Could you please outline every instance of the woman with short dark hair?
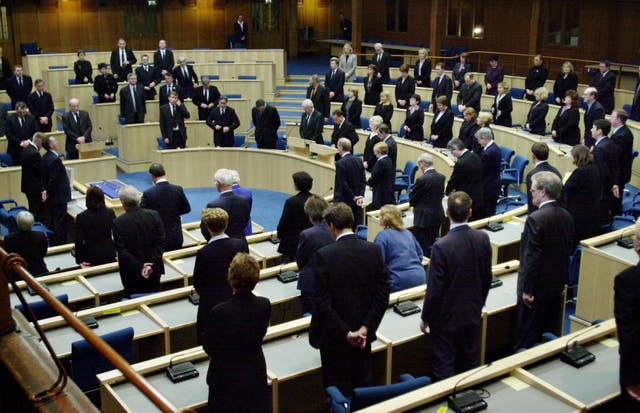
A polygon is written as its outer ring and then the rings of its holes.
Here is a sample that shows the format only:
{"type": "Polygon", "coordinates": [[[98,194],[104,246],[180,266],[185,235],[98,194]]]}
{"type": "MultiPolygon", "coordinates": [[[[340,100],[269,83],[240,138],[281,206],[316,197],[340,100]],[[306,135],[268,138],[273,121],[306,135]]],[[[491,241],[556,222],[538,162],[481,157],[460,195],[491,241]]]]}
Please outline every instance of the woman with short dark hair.
{"type": "Polygon", "coordinates": [[[285,263],[294,259],[299,240],[299,236],[302,231],[310,227],[311,225],[304,212],[304,205],[308,198],[313,194],[310,192],[312,188],[313,179],[305,170],[292,174],[295,190],[299,192],[286,200],[283,209],[277,228],[277,235],[280,240],[278,248],[278,252],[283,254],[285,263]]]}
{"type": "Polygon", "coordinates": [[[370,64],[367,69],[368,71],[367,75],[363,81],[364,90],[365,90],[364,104],[369,105],[377,105],[380,100],[380,94],[383,90],[382,82],[378,76],[378,70],[376,65],[370,64]]]}
{"type": "Polygon", "coordinates": [[[581,140],[579,124],[580,120],[579,107],[579,94],[574,90],[567,90],[563,101],[564,105],[559,109],[558,113],[553,122],[552,127],[552,137],[555,142],[571,145],[577,145],[581,140]]]}
{"type": "Polygon", "coordinates": [[[103,191],[98,187],[90,187],[87,192],[85,202],[87,209],[78,215],[75,222],[75,254],[76,262],[83,267],[93,266],[113,262],[115,261],[116,254],[112,237],[113,223],[115,219],[115,214],[113,210],[106,207],[104,195],[103,191]]]}
{"type": "Polygon", "coordinates": [[[411,96],[415,93],[416,84],[415,79],[408,74],[409,70],[409,66],[406,64],[402,64],[399,69],[401,76],[397,80],[395,88],[395,95],[398,108],[407,109],[409,105],[409,100],[411,96]]]}

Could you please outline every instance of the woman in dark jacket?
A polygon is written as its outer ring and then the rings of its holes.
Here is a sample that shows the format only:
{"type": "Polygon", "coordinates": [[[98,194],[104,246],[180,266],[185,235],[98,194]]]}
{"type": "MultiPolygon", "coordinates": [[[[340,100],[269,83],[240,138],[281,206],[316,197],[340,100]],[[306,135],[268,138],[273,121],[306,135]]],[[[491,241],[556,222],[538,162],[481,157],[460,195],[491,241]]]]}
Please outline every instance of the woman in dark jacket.
{"type": "Polygon", "coordinates": [[[362,102],[358,98],[358,89],[350,87],[347,90],[348,95],[342,104],[341,109],[348,121],[350,123],[357,129],[362,128],[361,124],[362,102]]]}
{"type": "Polygon", "coordinates": [[[98,187],[90,187],[87,192],[86,197],[86,205],[87,209],[78,215],[75,222],[75,254],[76,262],[84,267],[97,265],[114,262],[116,257],[113,239],[112,238],[113,222],[115,219],[115,214],[113,210],[105,207],[105,200],[103,191],[98,187]]]}
{"type": "Polygon", "coordinates": [[[579,124],[580,120],[579,107],[579,96],[575,90],[568,90],[564,99],[564,105],[559,109],[558,113],[553,122],[552,127],[552,137],[555,142],[571,145],[577,145],[581,140],[579,124]]]}
{"type": "Polygon", "coordinates": [[[85,53],[86,52],[82,51],[77,52],[78,60],[74,64],[75,80],[76,84],[84,84],[93,83],[92,75],[93,71],[91,63],[85,59],[85,53]]]}
{"type": "Polygon", "coordinates": [[[270,395],[267,382],[266,363],[262,349],[262,345],[269,323],[271,311],[271,303],[267,298],[255,296],[252,292],[259,279],[260,268],[256,260],[245,253],[238,253],[232,260],[229,270],[228,281],[234,293],[230,300],[217,305],[210,312],[206,323],[204,349],[211,358],[207,375],[209,390],[208,406],[211,413],[225,413],[229,412],[248,413],[266,413],[271,411],[270,395]]]}
{"type": "Polygon", "coordinates": [[[369,105],[377,105],[380,100],[380,94],[383,90],[382,82],[378,76],[377,66],[372,64],[368,66],[368,74],[363,81],[365,93],[364,104],[369,105]]]}
{"type": "Polygon", "coordinates": [[[530,133],[544,136],[546,129],[546,116],[548,112],[548,105],[546,101],[548,97],[548,92],[546,88],[542,87],[534,90],[534,96],[536,100],[532,105],[528,114],[525,126],[529,131],[530,133]]]}
{"type": "Polygon", "coordinates": [[[421,99],[419,95],[415,94],[410,97],[410,107],[406,110],[407,115],[404,126],[406,133],[406,139],[417,141],[424,141],[424,135],[423,127],[424,121],[424,110],[420,106],[421,99]]]}
{"type": "Polygon", "coordinates": [[[391,123],[391,119],[393,115],[394,111],[394,107],[391,101],[390,93],[384,91],[380,93],[380,102],[376,106],[374,111],[374,115],[378,115],[382,117],[384,123],[392,130],[391,123]]]}
{"type": "Polygon", "coordinates": [[[398,108],[407,109],[409,105],[409,101],[411,96],[415,93],[416,83],[415,79],[408,75],[409,70],[409,66],[406,64],[402,64],[399,69],[401,76],[397,80],[395,88],[395,95],[398,108]]]}
{"type": "Polygon", "coordinates": [[[556,104],[561,105],[563,104],[563,98],[565,97],[568,90],[577,90],[578,84],[578,77],[574,72],[574,68],[572,62],[567,61],[562,64],[562,72],[560,73],[555,81],[553,91],[556,104]]]}
{"type": "Polygon", "coordinates": [[[439,96],[436,101],[438,111],[434,114],[431,126],[430,140],[429,141],[434,147],[445,148],[452,137],[452,130],[454,119],[453,111],[449,107],[449,103],[446,96],[439,96]]]}
{"type": "Polygon", "coordinates": [[[278,247],[278,252],[284,255],[285,263],[294,259],[298,245],[300,233],[305,229],[309,228],[311,225],[304,212],[304,204],[311,195],[311,191],[313,182],[313,178],[305,171],[301,171],[293,174],[293,179],[295,190],[299,192],[286,200],[283,209],[277,228],[277,236],[281,240],[278,247]]]}
{"type": "Polygon", "coordinates": [[[495,125],[510,127],[512,126],[512,119],[511,114],[513,110],[512,98],[509,92],[509,86],[501,82],[498,86],[498,95],[494,98],[494,103],[491,108],[495,125]]]}
{"type": "Polygon", "coordinates": [[[378,135],[378,129],[383,122],[382,118],[378,115],[374,115],[369,119],[369,123],[371,130],[371,132],[367,138],[363,154],[363,166],[367,171],[371,172],[375,164],[377,159],[373,149],[376,144],[381,141],[380,137],[378,135]]]}
{"type": "Polygon", "coordinates": [[[481,148],[479,144],[475,138],[475,134],[480,127],[477,122],[477,112],[472,107],[468,107],[463,111],[463,116],[464,120],[460,128],[458,138],[463,141],[467,149],[473,152],[478,153],[481,148]]]}

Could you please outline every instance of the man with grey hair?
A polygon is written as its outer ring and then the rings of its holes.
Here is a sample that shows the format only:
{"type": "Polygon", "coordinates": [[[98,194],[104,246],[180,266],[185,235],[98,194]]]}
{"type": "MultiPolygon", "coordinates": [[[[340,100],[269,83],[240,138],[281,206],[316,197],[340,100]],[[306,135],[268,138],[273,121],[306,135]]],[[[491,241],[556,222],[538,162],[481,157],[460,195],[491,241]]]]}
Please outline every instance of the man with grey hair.
{"type": "Polygon", "coordinates": [[[442,205],[442,199],[444,194],[445,180],[445,176],[434,169],[433,162],[433,156],[427,153],[421,153],[417,159],[418,167],[422,171],[423,175],[417,178],[412,189],[409,194],[409,202],[413,209],[414,234],[426,257],[430,256],[431,248],[436,239],[439,234],[440,227],[444,219],[444,213],[442,205]]]}
{"type": "Polygon", "coordinates": [[[501,181],[502,159],[501,152],[498,146],[494,141],[493,132],[488,127],[483,127],[476,132],[475,137],[482,148],[480,155],[482,166],[482,212],[474,214],[474,219],[478,219],[495,215],[497,202],[501,189],[501,181]]]}
{"type": "Polygon", "coordinates": [[[449,195],[455,191],[461,191],[465,192],[471,197],[473,205],[473,220],[476,216],[476,210],[481,210],[482,206],[482,162],[479,156],[475,153],[467,149],[463,141],[457,138],[453,138],[447,145],[453,156],[458,159],[454,166],[452,174],[448,182],[444,194],[449,195]]]}
{"type": "Polygon", "coordinates": [[[127,73],[127,79],[128,85],[121,88],[119,93],[120,97],[120,115],[124,120],[125,124],[129,124],[144,123],[144,120],[146,112],[146,101],[144,87],[137,83],[137,75],[134,73],[127,73]]]}
{"type": "Polygon", "coordinates": [[[377,67],[378,71],[377,75],[380,79],[383,84],[389,83],[390,78],[389,67],[390,69],[391,59],[390,54],[384,50],[381,43],[376,43],[374,46],[375,53],[372,57],[371,62],[373,64],[377,67]]]}
{"type": "Polygon", "coordinates": [[[221,96],[221,94],[216,86],[210,84],[210,78],[204,74],[201,78],[201,86],[195,89],[192,99],[193,104],[198,108],[198,120],[206,120],[212,109],[216,107],[221,96]]]}
{"type": "Polygon", "coordinates": [[[193,65],[188,64],[185,56],[179,56],[178,60],[178,64],[173,70],[173,75],[178,84],[182,90],[182,99],[189,98],[193,98],[194,92],[194,84],[197,85],[198,83],[198,77],[194,70],[193,65]]]}
{"type": "Polygon", "coordinates": [[[92,142],[92,123],[88,112],[79,108],[80,102],[77,98],[71,98],[69,101],[69,110],[63,114],[62,119],[63,130],[64,130],[66,137],[65,147],[68,154],[68,159],[78,159],[79,154],[76,148],[76,144],[80,144],[92,142]]]}
{"type": "MultiPolygon", "coordinates": [[[[252,207],[252,191],[248,188],[242,187],[240,184],[240,177],[239,172],[235,170],[231,170],[232,177],[233,181],[232,188],[233,193],[237,195],[243,196],[249,200],[250,210],[252,207]]],[[[247,236],[252,234],[252,223],[250,215],[249,220],[246,227],[245,232],[247,236]]]]}
{"type": "MultiPolygon", "coordinates": [[[[251,205],[249,201],[246,197],[235,194],[232,189],[234,178],[232,171],[228,169],[218,169],[215,173],[214,177],[216,188],[220,194],[218,198],[213,200],[207,204],[207,208],[221,208],[227,212],[229,216],[229,220],[226,233],[229,237],[243,240],[246,244],[245,230],[250,220],[251,205]]],[[[211,236],[203,221],[201,221],[201,233],[208,242],[211,236]]]]}
{"type": "Polygon", "coordinates": [[[21,211],[16,218],[18,232],[9,233],[4,240],[4,248],[9,253],[16,253],[23,257],[27,263],[27,270],[35,277],[39,276],[48,272],[44,257],[47,253],[48,243],[45,233],[41,231],[32,231],[32,227],[34,223],[34,217],[29,211],[21,211]]]}
{"type": "Polygon", "coordinates": [[[330,95],[328,90],[320,82],[319,76],[314,74],[310,78],[309,82],[309,86],[306,92],[306,98],[311,100],[314,104],[315,109],[321,113],[323,117],[325,122],[328,120],[330,113],[330,95]]]}
{"type": "Polygon", "coordinates": [[[303,111],[301,118],[299,129],[301,139],[312,140],[319,144],[324,144],[323,131],[323,126],[324,122],[322,113],[316,111],[314,102],[310,99],[305,99],[302,104],[303,111]]]}
{"type": "Polygon", "coordinates": [[[162,255],[165,250],[165,233],[163,223],[158,212],[140,207],[140,192],[132,186],[126,186],[119,191],[119,198],[126,213],[114,219],[113,226],[114,244],[117,252],[119,268],[125,296],[129,298],[134,294],[150,293],[159,291],[161,274],[164,274],[164,265],[162,259],[162,255]]]}
{"type": "Polygon", "coordinates": [[[527,217],[521,239],[520,252],[520,265],[517,289],[517,316],[515,349],[528,348],[541,341],[543,332],[550,332],[558,336],[562,334],[561,328],[563,313],[563,292],[568,282],[569,260],[573,252],[573,244],[574,226],[572,217],[557,201],[561,193],[562,185],[560,178],[552,172],[544,171],[535,174],[532,178],[531,196],[534,204],[538,209],[527,217]]]}

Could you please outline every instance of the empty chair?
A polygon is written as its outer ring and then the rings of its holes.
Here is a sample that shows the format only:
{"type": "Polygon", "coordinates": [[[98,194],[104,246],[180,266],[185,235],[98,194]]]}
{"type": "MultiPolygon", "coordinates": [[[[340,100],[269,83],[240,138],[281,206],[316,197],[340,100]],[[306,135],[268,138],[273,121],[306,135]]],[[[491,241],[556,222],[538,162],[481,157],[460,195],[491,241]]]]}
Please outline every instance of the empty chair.
{"type": "Polygon", "coordinates": [[[501,157],[502,161],[503,169],[508,167],[510,165],[512,157],[515,155],[515,151],[505,146],[500,146],[501,157]]]}
{"type": "Polygon", "coordinates": [[[0,153],[0,163],[1,167],[7,167],[14,166],[12,157],[7,153],[0,153]]]}
{"type": "Polygon", "coordinates": [[[59,69],[68,69],[68,66],[66,65],[52,65],[48,66],[48,69],[52,70],[59,69]]]}
{"type": "Polygon", "coordinates": [[[525,90],[521,88],[511,88],[510,91],[512,98],[517,99],[522,99],[524,98],[525,90]]]}
{"type": "Polygon", "coordinates": [[[396,197],[399,198],[401,193],[408,190],[412,185],[414,181],[418,168],[418,165],[413,161],[409,160],[406,163],[403,171],[397,169],[396,172],[401,172],[401,175],[396,175],[394,187],[394,191],[396,192],[396,197]]]}
{"type": "MultiPolygon", "coordinates": [[[[37,320],[40,320],[59,315],[45,300],[39,301],[28,303],[28,305],[33,313],[37,320]]],[[[14,308],[18,310],[26,317],[28,321],[32,322],[33,320],[29,312],[22,304],[17,304],[14,308]]],[[[64,294],[56,297],[56,299],[66,306],[68,305],[68,294],[64,294]]]]}
{"type": "Polygon", "coordinates": [[[361,125],[361,129],[366,130],[370,130],[369,117],[360,117],[361,125]]]}
{"type": "MultiPolygon", "coordinates": [[[[524,156],[520,155],[516,155],[512,162],[511,167],[503,170],[501,174],[501,183],[503,187],[503,193],[504,197],[508,197],[508,189],[509,185],[514,184],[519,188],[523,181],[524,175],[524,171],[529,162],[524,156]]],[[[515,198],[520,198],[516,196],[515,198]]]]}
{"type": "Polygon", "coordinates": [[[245,136],[243,135],[235,135],[234,138],[234,147],[244,147],[245,145],[245,136]]]}
{"type": "Polygon", "coordinates": [[[405,125],[404,122],[403,122],[400,127],[400,130],[398,132],[398,136],[402,138],[404,138],[406,134],[406,132],[404,128],[405,125]]]}
{"type": "Polygon", "coordinates": [[[226,95],[228,99],[241,99],[242,95],[240,94],[228,94],[226,95]]]}
{"type": "Polygon", "coordinates": [[[157,137],[158,149],[161,150],[167,149],[167,145],[164,141],[164,139],[160,136],[161,137],[157,137]]]}
{"type": "Polygon", "coordinates": [[[74,78],[72,79],[68,79],[68,84],[71,85],[75,85],[76,83],[76,79],[74,78]]]}
{"type": "Polygon", "coordinates": [[[567,300],[574,300],[577,295],[579,276],[580,262],[581,258],[582,246],[578,245],[576,249],[570,259],[569,270],[569,282],[567,288],[567,300]]]}
{"type": "Polygon", "coordinates": [[[367,239],[367,232],[368,228],[367,225],[358,224],[356,228],[356,236],[361,239],[366,241],[367,239]]]}
{"type": "Polygon", "coordinates": [[[95,96],[92,96],[93,102],[93,104],[98,104],[99,102],[99,97],[97,95],[93,95],[95,96]]]}

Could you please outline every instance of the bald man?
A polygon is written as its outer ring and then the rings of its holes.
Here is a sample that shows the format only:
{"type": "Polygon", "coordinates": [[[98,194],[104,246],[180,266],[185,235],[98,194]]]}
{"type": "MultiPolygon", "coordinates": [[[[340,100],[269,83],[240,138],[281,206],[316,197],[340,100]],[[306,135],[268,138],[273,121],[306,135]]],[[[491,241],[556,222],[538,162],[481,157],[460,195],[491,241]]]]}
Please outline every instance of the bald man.
{"type": "Polygon", "coordinates": [[[68,155],[67,159],[78,159],[78,152],[76,148],[76,144],[79,144],[91,142],[92,125],[91,120],[87,111],[81,110],[79,108],[80,103],[78,99],[74,98],[69,100],[69,110],[62,117],[63,129],[66,135],[66,148],[68,155]]]}

